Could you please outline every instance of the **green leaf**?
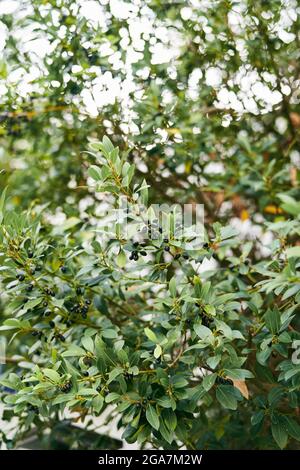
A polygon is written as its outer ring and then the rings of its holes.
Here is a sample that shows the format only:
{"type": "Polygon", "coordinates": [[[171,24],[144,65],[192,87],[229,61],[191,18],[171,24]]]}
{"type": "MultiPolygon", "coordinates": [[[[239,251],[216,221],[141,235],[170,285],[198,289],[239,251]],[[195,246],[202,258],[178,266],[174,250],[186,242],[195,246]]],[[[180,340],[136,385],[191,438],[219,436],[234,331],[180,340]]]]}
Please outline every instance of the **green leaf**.
{"type": "Polygon", "coordinates": [[[278,333],[279,332],[281,323],[280,314],[277,308],[272,309],[274,310],[269,309],[266,313],[264,317],[266,325],[270,332],[274,335],[278,333]]]}
{"type": "Polygon", "coordinates": [[[211,373],[213,374],[209,374],[204,377],[202,382],[203,388],[207,391],[209,391],[211,389],[215,382],[217,375],[216,373],[211,373]]]}
{"type": "Polygon", "coordinates": [[[120,399],[120,395],[114,392],[109,393],[105,398],[105,402],[107,403],[110,403],[116,401],[120,399]]]}
{"type": "Polygon", "coordinates": [[[106,136],[104,136],[102,142],[104,151],[108,154],[114,150],[114,147],[110,139],[106,136]]]}
{"type": "Polygon", "coordinates": [[[94,352],[94,343],[91,337],[85,336],[84,335],[81,341],[82,344],[86,350],[92,353],[94,352]]]}
{"type": "Polygon", "coordinates": [[[299,258],[300,256],[300,246],[295,246],[286,249],[286,254],[287,258],[291,258],[294,257],[299,258]]]}
{"type": "Polygon", "coordinates": [[[152,405],[149,404],[146,410],[146,418],[149,423],[154,429],[158,430],[159,428],[159,418],[157,413],[155,409],[152,405]]]}
{"type": "Polygon", "coordinates": [[[92,405],[95,411],[95,412],[99,413],[100,412],[102,408],[104,403],[104,399],[103,396],[99,395],[95,397],[94,397],[92,401],[92,405]]]}
{"type": "Polygon", "coordinates": [[[274,439],[278,446],[282,449],[286,446],[288,438],[288,435],[286,430],[281,422],[277,423],[272,423],[271,427],[272,435],[274,439]]]}
{"type": "Polygon", "coordinates": [[[4,208],[6,195],[7,189],[7,187],[6,186],[2,192],[0,199],[0,224],[2,223],[4,216],[4,208]]]}
{"type": "Polygon", "coordinates": [[[176,429],[177,423],[177,419],[176,415],[174,411],[170,409],[166,409],[164,410],[163,411],[163,419],[165,423],[167,428],[171,431],[173,431],[176,429]]]}
{"type": "Polygon", "coordinates": [[[61,381],[61,377],[60,377],[59,373],[52,369],[46,368],[44,369],[43,370],[43,374],[52,381],[56,383],[59,383],[61,381]]]}
{"type": "Polygon", "coordinates": [[[93,165],[91,165],[88,170],[88,174],[93,180],[98,181],[102,181],[103,177],[102,179],[101,169],[97,166],[93,165]]]}
{"type": "Polygon", "coordinates": [[[195,326],[194,324],[194,330],[199,337],[203,340],[207,340],[211,341],[213,339],[213,335],[210,329],[205,326],[200,324],[196,324],[195,326]]]}
{"type": "Polygon", "coordinates": [[[233,387],[226,385],[219,385],[217,388],[216,393],[216,397],[219,402],[223,407],[227,409],[236,410],[237,408],[237,400],[233,391],[233,387]]]}
{"type": "Polygon", "coordinates": [[[151,341],[154,343],[158,343],[158,339],[153,331],[151,330],[147,327],[144,330],[145,334],[150,340],[151,341]]]}
{"type": "Polygon", "coordinates": [[[120,250],[120,251],[116,259],[116,262],[119,267],[122,268],[126,265],[127,260],[126,255],[124,251],[125,250],[120,250]]]}
{"type": "Polygon", "coordinates": [[[176,284],[176,280],[175,275],[169,282],[169,290],[172,297],[175,298],[177,293],[176,284]]]}
{"type": "Polygon", "coordinates": [[[154,356],[156,359],[160,357],[162,354],[162,349],[160,345],[158,344],[157,344],[154,350],[154,356]]]}
{"type": "Polygon", "coordinates": [[[117,338],[118,335],[116,331],[112,329],[108,329],[110,328],[103,330],[102,332],[102,336],[107,339],[113,339],[117,338]]]}

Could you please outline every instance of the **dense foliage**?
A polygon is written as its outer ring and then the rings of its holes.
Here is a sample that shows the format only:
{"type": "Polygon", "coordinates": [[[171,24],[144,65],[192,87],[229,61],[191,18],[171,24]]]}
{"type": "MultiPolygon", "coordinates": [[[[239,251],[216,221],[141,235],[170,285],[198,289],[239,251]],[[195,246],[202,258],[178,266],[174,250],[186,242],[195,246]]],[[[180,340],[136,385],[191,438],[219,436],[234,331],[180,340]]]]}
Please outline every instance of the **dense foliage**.
{"type": "MultiPolygon", "coordinates": [[[[117,1],[23,0],[17,10],[1,15],[0,29],[5,37],[4,61],[0,63],[1,123],[0,228],[1,262],[1,334],[7,339],[6,362],[1,375],[1,398],[5,408],[2,419],[19,418],[11,434],[1,429],[1,440],[11,448],[34,430],[45,437],[45,430],[59,427],[67,417],[71,422],[82,420],[87,428],[91,417],[103,416],[107,424],[116,420],[126,442],[163,448],[299,449],[300,352],[299,311],[300,298],[299,107],[300,64],[299,55],[299,2],[274,0],[210,1],[193,0],[174,2],[155,0],[117,1]],[[143,213],[141,232],[149,235],[149,223],[157,236],[124,238],[121,225],[110,218],[121,196],[128,202],[128,219],[132,218],[136,204],[204,204],[204,238],[202,246],[192,250],[188,236],[176,237],[176,217],[166,216],[171,228],[168,233],[150,210],[143,213]]],[[[71,440],[68,447],[80,447],[78,433],[71,440]]]]}

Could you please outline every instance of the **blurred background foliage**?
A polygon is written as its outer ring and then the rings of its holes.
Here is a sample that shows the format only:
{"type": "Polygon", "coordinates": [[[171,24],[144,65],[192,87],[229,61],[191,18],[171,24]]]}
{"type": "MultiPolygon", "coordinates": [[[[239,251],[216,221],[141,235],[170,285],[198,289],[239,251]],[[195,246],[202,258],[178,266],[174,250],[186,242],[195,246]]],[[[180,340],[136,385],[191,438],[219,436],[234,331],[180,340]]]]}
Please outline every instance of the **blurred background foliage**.
{"type": "Polygon", "coordinates": [[[297,194],[299,155],[297,147],[300,127],[299,100],[299,27],[298,2],[264,1],[182,1],[177,2],[145,1],[130,2],[25,0],[17,3],[1,15],[1,29],[3,33],[3,53],[1,63],[1,162],[3,171],[0,182],[2,188],[8,184],[13,190],[14,206],[28,207],[33,201],[50,204],[50,210],[79,211],[76,205],[89,191],[83,187],[85,170],[90,157],[85,151],[88,140],[109,134],[116,145],[135,148],[130,157],[137,161],[141,176],[146,172],[156,199],[205,202],[211,220],[234,215],[244,220],[259,213],[273,220],[279,203],[275,193],[288,190],[293,195],[297,194]],[[68,197],[75,201],[71,208],[66,202],[68,197]]]}

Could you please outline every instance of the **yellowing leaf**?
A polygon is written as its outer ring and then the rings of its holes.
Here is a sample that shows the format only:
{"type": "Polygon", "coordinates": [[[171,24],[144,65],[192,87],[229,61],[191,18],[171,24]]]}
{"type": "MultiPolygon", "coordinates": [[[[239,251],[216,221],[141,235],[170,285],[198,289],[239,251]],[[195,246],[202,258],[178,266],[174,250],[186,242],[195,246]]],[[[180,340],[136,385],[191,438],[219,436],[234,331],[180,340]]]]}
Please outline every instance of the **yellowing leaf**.
{"type": "Polygon", "coordinates": [[[241,393],[246,399],[249,399],[249,393],[247,385],[245,381],[246,380],[233,380],[233,383],[234,385],[241,393]]]}

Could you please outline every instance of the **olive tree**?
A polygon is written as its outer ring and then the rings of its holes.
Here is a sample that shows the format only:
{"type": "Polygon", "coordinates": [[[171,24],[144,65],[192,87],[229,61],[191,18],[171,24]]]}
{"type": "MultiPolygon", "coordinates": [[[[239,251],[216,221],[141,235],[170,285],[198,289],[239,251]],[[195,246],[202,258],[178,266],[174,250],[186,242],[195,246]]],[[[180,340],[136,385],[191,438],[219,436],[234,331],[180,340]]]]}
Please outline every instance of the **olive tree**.
{"type": "MultiPolygon", "coordinates": [[[[299,448],[300,337],[299,332],[300,274],[299,133],[299,2],[263,1],[217,2],[141,0],[135,2],[23,1],[19,12],[2,15],[1,24],[6,36],[5,60],[0,68],[2,165],[0,214],[1,268],[1,334],[7,343],[1,379],[5,421],[17,416],[17,425],[12,435],[1,430],[2,441],[12,448],[33,431],[44,436],[47,429],[60,429],[66,418],[85,422],[99,416],[108,423],[117,420],[124,441],[166,449],[256,449],[299,448]],[[203,226],[195,234],[181,228],[182,220],[174,207],[203,208],[203,226]],[[48,54],[38,56],[28,47],[19,47],[18,34],[29,29],[31,41],[47,41],[48,54]],[[155,205],[174,208],[157,216],[155,205]],[[86,3],[93,9],[87,14],[86,3]]],[[[80,448],[85,431],[69,436],[68,447],[80,448]]],[[[120,446],[93,436],[88,447],[120,446]]]]}

